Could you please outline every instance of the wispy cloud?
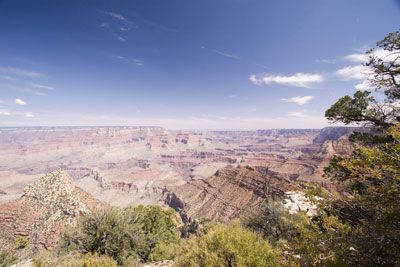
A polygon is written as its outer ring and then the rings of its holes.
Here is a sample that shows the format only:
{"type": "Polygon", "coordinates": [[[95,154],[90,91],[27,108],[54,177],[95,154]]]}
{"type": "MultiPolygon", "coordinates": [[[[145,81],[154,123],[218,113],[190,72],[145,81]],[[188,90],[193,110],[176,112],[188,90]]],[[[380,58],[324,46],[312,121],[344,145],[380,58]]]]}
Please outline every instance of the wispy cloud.
{"type": "Polygon", "coordinates": [[[34,116],[34,114],[29,112],[28,112],[24,114],[24,117],[29,118],[33,118],[34,116]]]}
{"type": "Polygon", "coordinates": [[[127,32],[133,29],[138,27],[135,23],[127,18],[121,14],[113,12],[107,11],[103,13],[114,19],[114,22],[104,22],[100,24],[100,28],[101,27],[108,30],[116,39],[122,42],[126,42],[126,37],[123,35],[127,32]]]}
{"type": "Polygon", "coordinates": [[[19,68],[4,66],[0,66],[0,74],[9,75],[11,75],[7,77],[13,79],[10,76],[16,75],[14,76],[21,76],[31,78],[36,78],[44,76],[42,73],[37,72],[29,70],[19,68]]]}
{"type": "Polygon", "coordinates": [[[254,74],[249,77],[251,82],[257,85],[262,85],[277,84],[291,86],[309,88],[312,84],[317,83],[323,82],[324,80],[323,76],[319,74],[302,73],[300,72],[290,76],[281,75],[265,74],[254,74]]]}
{"type": "Polygon", "coordinates": [[[122,15],[117,13],[111,12],[104,12],[109,15],[110,15],[110,16],[115,18],[121,21],[127,22],[128,20],[122,15]]]}
{"type": "Polygon", "coordinates": [[[314,98],[314,96],[296,96],[291,98],[285,99],[287,98],[282,98],[281,101],[286,102],[294,103],[301,106],[306,104],[314,98]]]}
{"type": "Polygon", "coordinates": [[[118,60],[123,61],[123,62],[133,64],[137,66],[143,66],[143,61],[138,59],[134,59],[133,57],[133,59],[118,55],[116,55],[112,57],[118,60]]]}
{"type": "Polygon", "coordinates": [[[6,75],[0,75],[0,79],[8,81],[14,81],[15,79],[10,76],[6,75]]]}
{"type": "Polygon", "coordinates": [[[15,111],[7,109],[0,109],[0,116],[5,116],[10,117],[19,116],[27,118],[31,118],[35,117],[33,113],[31,112],[27,112],[15,111]]]}
{"type": "Polygon", "coordinates": [[[27,101],[26,103],[24,100],[17,98],[14,100],[14,103],[17,105],[27,105],[27,101]]]}
{"type": "Polygon", "coordinates": [[[100,24],[100,27],[107,29],[116,39],[122,42],[124,42],[127,40],[119,34],[114,30],[113,29],[110,25],[111,24],[107,23],[103,22],[105,23],[100,24]]]}
{"type": "Polygon", "coordinates": [[[202,49],[206,49],[212,52],[225,57],[238,60],[240,59],[240,57],[236,55],[231,54],[221,50],[217,49],[212,49],[208,48],[205,46],[201,46],[202,49]]]}
{"type": "Polygon", "coordinates": [[[47,94],[42,91],[36,90],[37,89],[27,88],[23,88],[25,89],[21,89],[21,91],[25,92],[38,96],[44,96],[47,94]]]}
{"type": "Polygon", "coordinates": [[[12,115],[10,111],[6,110],[0,110],[0,116],[11,116],[12,115]]]}
{"type": "Polygon", "coordinates": [[[318,59],[314,61],[318,63],[330,64],[334,64],[338,61],[335,59],[318,59]]]}
{"type": "Polygon", "coordinates": [[[55,88],[51,86],[45,85],[36,84],[32,84],[33,89],[34,88],[41,89],[49,90],[51,91],[55,90],[55,88]]]}
{"type": "Polygon", "coordinates": [[[240,57],[232,54],[227,53],[223,51],[215,49],[214,49],[210,51],[214,51],[213,52],[225,57],[235,59],[240,59],[240,57]]]}
{"type": "Polygon", "coordinates": [[[288,116],[296,118],[308,118],[309,116],[307,115],[305,110],[301,110],[303,111],[289,112],[288,111],[288,116]]]}
{"type": "Polygon", "coordinates": [[[107,12],[105,13],[119,21],[122,25],[119,26],[119,30],[124,31],[128,31],[132,29],[133,28],[137,27],[133,22],[127,19],[127,18],[120,14],[112,12],[107,12]]]}
{"type": "Polygon", "coordinates": [[[124,16],[120,14],[113,12],[106,12],[104,13],[110,16],[115,19],[121,23],[121,25],[119,25],[119,30],[122,31],[128,31],[134,28],[137,28],[137,25],[136,25],[131,21],[124,16]]]}

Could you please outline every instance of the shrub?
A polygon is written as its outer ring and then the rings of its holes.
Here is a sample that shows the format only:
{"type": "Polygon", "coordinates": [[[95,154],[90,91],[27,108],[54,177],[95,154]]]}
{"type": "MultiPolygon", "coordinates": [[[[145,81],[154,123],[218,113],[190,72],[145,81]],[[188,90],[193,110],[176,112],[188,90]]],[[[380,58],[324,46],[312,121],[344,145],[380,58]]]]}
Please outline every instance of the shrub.
{"type": "Polygon", "coordinates": [[[14,241],[14,245],[15,249],[22,249],[26,247],[29,243],[29,239],[25,237],[17,237],[14,241]]]}
{"type": "Polygon", "coordinates": [[[289,214],[288,210],[284,207],[282,202],[268,199],[258,208],[252,210],[246,215],[242,217],[242,222],[245,227],[250,229],[256,232],[273,244],[279,241],[284,240],[290,240],[297,236],[299,233],[293,223],[293,219],[298,215],[293,215],[289,214]]]}
{"type": "Polygon", "coordinates": [[[10,266],[15,263],[16,263],[17,259],[17,258],[12,252],[4,250],[5,251],[0,251],[0,267],[6,267],[10,266]]]}
{"type": "Polygon", "coordinates": [[[175,220],[175,212],[172,210],[165,210],[158,206],[142,206],[131,207],[121,210],[116,208],[112,208],[95,212],[85,215],[80,219],[76,228],[67,230],[63,236],[60,248],[60,252],[67,252],[77,250],[83,253],[97,253],[101,255],[107,255],[115,259],[119,264],[123,264],[128,259],[137,259],[144,262],[163,260],[172,258],[174,253],[173,245],[179,242],[178,232],[175,220]]]}
{"type": "Polygon", "coordinates": [[[205,229],[205,233],[199,237],[192,237],[185,242],[180,249],[175,264],[182,267],[189,266],[261,266],[265,267],[270,266],[279,266],[278,253],[271,247],[267,241],[258,236],[254,233],[241,227],[239,223],[236,222],[228,225],[218,224],[213,225],[207,229],[205,229]]]}
{"type": "MultiPolygon", "coordinates": [[[[36,257],[33,261],[33,267],[52,267],[56,266],[59,267],[117,267],[117,262],[111,258],[103,255],[92,254],[88,254],[84,255],[78,254],[69,255],[61,257],[57,257],[49,252],[43,252],[36,257]]],[[[133,264],[129,266],[134,266],[133,264]]]]}

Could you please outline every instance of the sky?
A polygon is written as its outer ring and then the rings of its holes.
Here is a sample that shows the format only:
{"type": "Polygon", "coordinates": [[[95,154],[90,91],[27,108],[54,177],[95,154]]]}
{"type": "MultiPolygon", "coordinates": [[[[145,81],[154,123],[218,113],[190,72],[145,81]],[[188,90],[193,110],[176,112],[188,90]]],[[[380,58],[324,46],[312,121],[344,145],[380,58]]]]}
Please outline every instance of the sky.
{"type": "Polygon", "coordinates": [[[324,118],[324,112],[340,97],[368,87],[365,81],[368,72],[362,64],[365,60],[364,52],[372,47],[388,33],[398,30],[400,19],[400,2],[393,0],[196,0],[67,1],[0,0],[0,126],[160,126],[172,129],[226,129],[230,130],[288,128],[319,128],[331,125],[324,118]]]}

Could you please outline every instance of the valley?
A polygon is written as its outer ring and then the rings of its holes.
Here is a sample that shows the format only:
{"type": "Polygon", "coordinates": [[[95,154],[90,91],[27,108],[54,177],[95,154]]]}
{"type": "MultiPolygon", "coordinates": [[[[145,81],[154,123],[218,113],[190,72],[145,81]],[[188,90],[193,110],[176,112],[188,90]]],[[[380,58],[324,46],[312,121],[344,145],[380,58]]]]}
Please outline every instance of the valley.
{"type": "MultiPolygon", "coordinates": [[[[36,127],[32,128],[1,128],[0,133],[0,202],[8,202],[21,196],[25,187],[46,174],[59,169],[65,170],[73,179],[74,184],[104,203],[122,207],[141,204],[164,204],[167,193],[192,192],[192,186],[203,187],[204,181],[218,173],[248,166],[267,168],[283,179],[292,180],[313,181],[328,186],[329,182],[322,177],[322,171],[328,160],[333,154],[347,154],[352,148],[343,137],[350,132],[352,128],[325,128],[321,130],[309,129],[300,130],[294,129],[243,131],[173,131],[158,127],[36,127]]],[[[194,201],[192,194],[187,201],[194,201]]]]}

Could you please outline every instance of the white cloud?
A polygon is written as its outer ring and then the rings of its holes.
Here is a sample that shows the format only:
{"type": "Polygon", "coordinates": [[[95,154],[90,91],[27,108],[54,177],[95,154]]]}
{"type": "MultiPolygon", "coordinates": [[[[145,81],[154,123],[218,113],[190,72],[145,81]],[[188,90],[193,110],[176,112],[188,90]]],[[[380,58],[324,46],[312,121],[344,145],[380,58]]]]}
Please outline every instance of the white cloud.
{"type": "Polygon", "coordinates": [[[14,102],[16,105],[26,105],[27,104],[24,100],[16,98],[14,102]]]}
{"type": "Polygon", "coordinates": [[[374,74],[373,73],[370,67],[362,65],[356,65],[354,66],[347,66],[340,69],[335,72],[335,74],[343,79],[347,80],[354,79],[360,80],[367,79],[370,75],[374,74]]]}
{"type": "Polygon", "coordinates": [[[12,114],[7,110],[0,110],[0,116],[9,116],[12,114]]]}
{"type": "Polygon", "coordinates": [[[355,89],[358,90],[364,91],[373,89],[373,87],[369,81],[369,79],[373,79],[373,71],[370,67],[363,65],[357,65],[353,66],[348,66],[340,69],[335,72],[335,74],[344,80],[358,80],[362,81],[355,85],[355,89]]]}
{"type": "Polygon", "coordinates": [[[24,117],[29,118],[33,118],[34,116],[35,115],[29,112],[27,113],[25,113],[24,117]]]}
{"type": "Polygon", "coordinates": [[[357,53],[346,55],[344,58],[345,60],[358,63],[366,63],[369,59],[372,55],[372,57],[376,57],[381,59],[385,62],[399,60],[399,54],[398,52],[388,51],[380,48],[374,50],[370,53],[357,53]]]}
{"type": "Polygon", "coordinates": [[[371,85],[371,83],[367,80],[365,80],[360,83],[359,83],[355,86],[356,90],[364,91],[368,90],[372,90],[373,89],[373,85],[371,85]]]}
{"type": "Polygon", "coordinates": [[[313,96],[296,96],[288,99],[284,98],[280,99],[285,102],[288,102],[297,104],[301,106],[308,103],[310,101],[315,97],[313,96]]]}
{"type": "Polygon", "coordinates": [[[307,115],[305,110],[301,111],[291,112],[288,112],[288,116],[298,118],[308,118],[309,116],[307,115]]]}
{"type": "Polygon", "coordinates": [[[317,74],[303,73],[299,72],[291,76],[277,75],[265,74],[251,75],[249,79],[252,82],[257,85],[267,85],[273,83],[284,85],[299,87],[303,87],[308,88],[311,84],[315,83],[319,83],[324,81],[323,75],[317,74]]]}
{"type": "Polygon", "coordinates": [[[36,84],[32,84],[32,87],[39,89],[51,90],[51,91],[55,90],[55,88],[51,86],[36,84]]]}
{"type": "MultiPolygon", "coordinates": [[[[362,81],[355,86],[356,90],[362,90],[360,91],[371,90],[375,87],[369,81],[374,79],[374,72],[372,68],[368,66],[359,64],[361,65],[348,66],[340,69],[334,73],[339,76],[345,80],[360,80],[362,81]]],[[[400,57],[400,53],[386,50],[380,48],[376,49],[369,53],[356,53],[344,56],[345,60],[357,63],[367,63],[371,57],[379,58],[385,63],[394,62],[392,61],[399,63],[400,57]]]]}
{"type": "Polygon", "coordinates": [[[343,58],[346,60],[351,62],[364,63],[368,60],[368,55],[364,53],[356,53],[354,54],[347,55],[343,58]]]}
{"type": "Polygon", "coordinates": [[[35,78],[45,76],[41,73],[40,73],[33,71],[18,68],[10,67],[1,67],[0,65],[0,74],[9,75],[13,75],[26,77],[31,78],[35,78]]]}

